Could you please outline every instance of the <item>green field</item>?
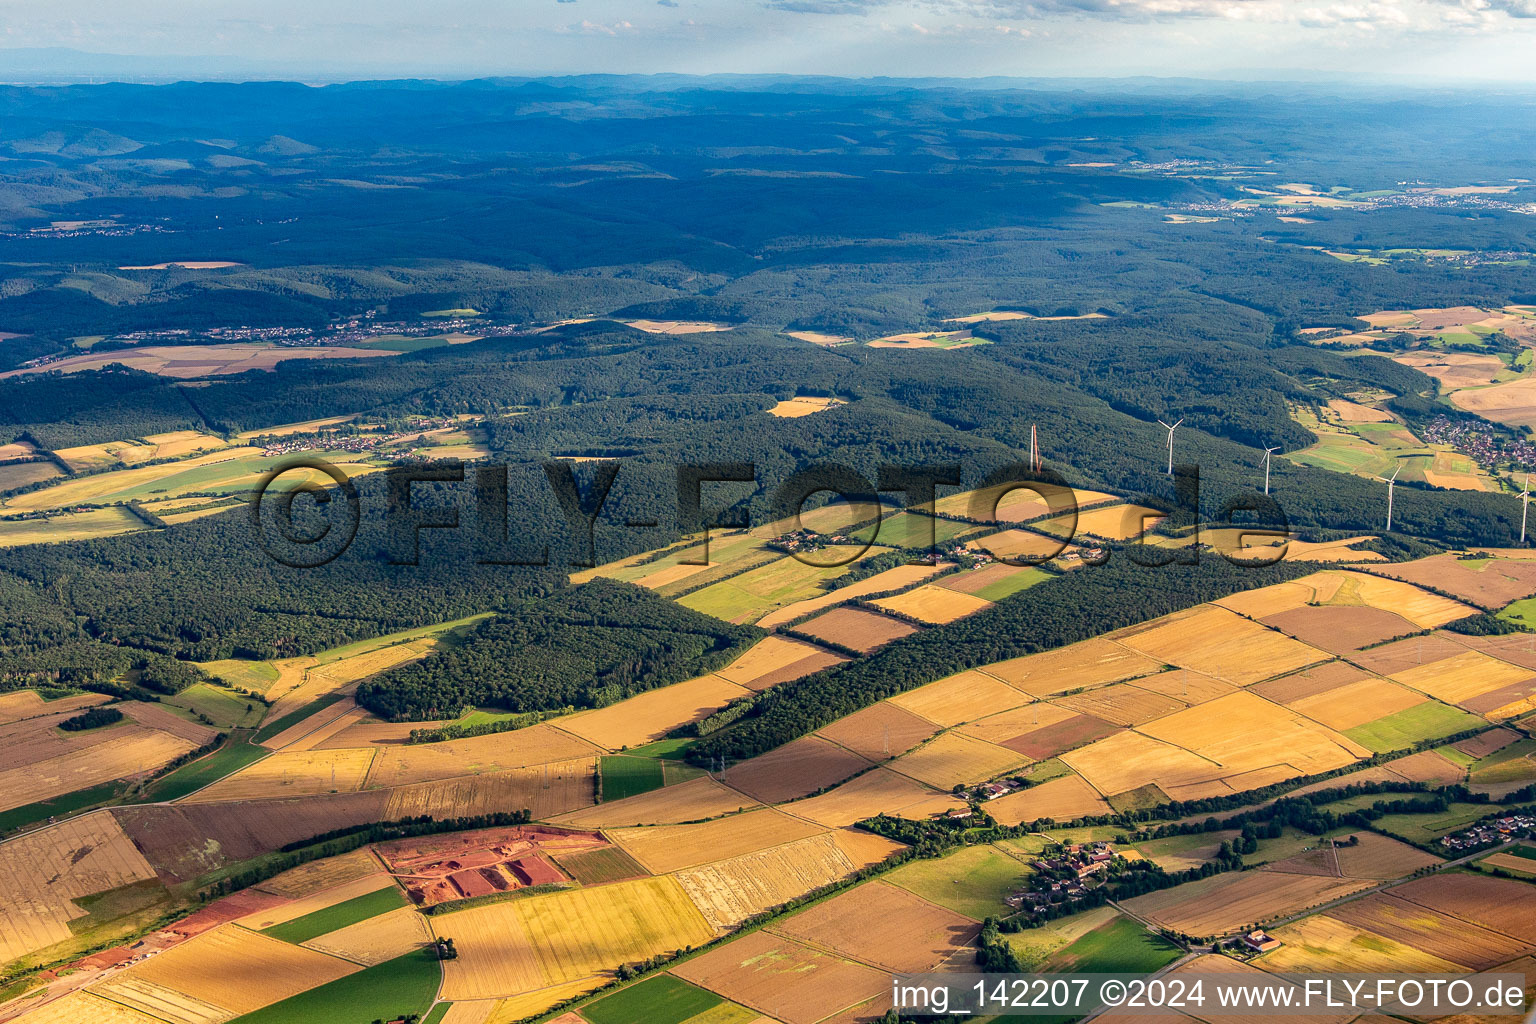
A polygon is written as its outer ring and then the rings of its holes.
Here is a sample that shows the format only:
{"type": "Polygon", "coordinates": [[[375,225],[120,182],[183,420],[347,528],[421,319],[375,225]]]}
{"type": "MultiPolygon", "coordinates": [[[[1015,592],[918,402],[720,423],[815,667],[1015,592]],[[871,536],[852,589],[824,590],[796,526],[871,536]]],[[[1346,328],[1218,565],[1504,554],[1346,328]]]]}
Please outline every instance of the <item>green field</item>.
{"type": "Polygon", "coordinates": [[[974,596],[991,601],[996,602],[1035,585],[1052,579],[1052,574],[1035,567],[1026,567],[1002,579],[993,582],[973,592],[974,596]]]}
{"type": "Polygon", "coordinates": [[[658,740],[642,746],[629,749],[624,752],[630,756],[660,758],[668,759],[680,757],[696,742],[696,738],[675,738],[658,740]]]}
{"type": "Polygon", "coordinates": [[[49,817],[65,816],[86,808],[114,799],[120,791],[120,784],[112,782],[62,795],[53,799],[17,807],[0,813],[0,835],[31,824],[44,822],[49,817]]]}
{"type": "Polygon", "coordinates": [[[144,797],[147,801],[168,801],[189,795],[259,760],[271,752],[251,743],[247,733],[235,733],[220,748],[209,755],[179,768],[153,783],[145,790],[144,797]]]}
{"type": "Polygon", "coordinates": [[[361,922],[407,905],[407,898],[398,886],[390,884],[385,887],[264,930],[263,934],[295,944],[299,944],[348,926],[361,922]]]}
{"type": "Polygon", "coordinates": [[[593,1024],[678,1024],[725,1002],[721,997],[667,974],[662,974],[602,998],[582,1008],[581,1015],[593,1024]]]}
{"type": "Polygon", "coordinates": [[[1003,900],[1021,887],[1023,878],[1031,872],[1020,860],[991,846],[971,846],[942,858],[914,860],[887,876],[887,880],[932,902],[980,922],[989,916],[1002,916],[1010,912],[1003,900]]]}
{"type": "Polygon", "coordinates": [[[1149,932],[1137,922],[1128,918],[1117,918],[1092,930],[1052,956],[1043,966],[1044,971],[1081,973],[1104,972],[1152,973],[1179,958],[1183,951],[1170,942],[1149,932]]]}
{"type": "Polygon", "coordinates": [[[1484,720],[1466,711],[1432,700],[1346,731],[1345,735],[1376,753],[1405,749],[1418,743],[1477,727],[1484,724],[1484,720]]]}
{"type": "Polygon", "coordinates": [[[432,950],[418,950],[318,987],[235,1019],[233,1024],[363,1024],[375,1020],[391,1020],[410,1013],[424,1014],[434,1001],[441,981],[441,966],[432,950]]]}
{"type": "Polygon", "coordinates": [[[198,666],[209,675],[222,679],[232,685],[259,692],[265,692],[268,687],[278,679],[278,670],[266,661],[248,661],[236,659],[229,659],[203,663],[198,666]]]}
{"type": "Polygon", "coordinates": [[[269,723],[264,724],[256,733],[253,739],[257,742],[264,742],[307,717],[320,711],[344,699],[345,695],[337,691],[322,696],[311,702],[269,723]]]}
{"type": "Polygon", "coordinates": [[[1453,803],[1445,813],[1432,815],[1424,814],[1408,814],[1388,815],[1374,822],[1375,828],[1412,842],[1427,843],[1465,827],[1492,812],[1488,804],[1453,803]]]}
{"type": "Polygon", "coordinates": [[[665,783],[664,770],[661,762],[651,758],[622,755],[608,755],[600,758],[600,772],[602,799],[606,802],[632,796],[662,787],[665,783]]]}
{"type": "Polygon", "coordinates": [[[1526,598],[1512,603],[1504,608],[1497,614],[1498,618],[1523,626],[1529,629],[1536,630],[1536,598],[1526,598]]]}
{"type": "MultiPolygon", "coordinates": [[[[842,576],[851,569],[852,563],[834,566],[809,565],[793,557],[785,556],[684,596],[677,601],[682,606],[732,622],[754,622],[779,607],[822,594],[821,582],[842,576]]],[[[891,550],[880,546],[870,546],[861,557],[869,557],[891,550]]],[[[821,552],[813,557],[830,557],[821,552]]],[[[857,549],[849,548],[851,554],[857,549]]]]}
{"type": "Polygon", "coordinates": [[[1488,784],[1536,780],[1536,739],[1525,739],[1516,742],[1478,761],[1472,769],[1470,781],[1488,784]]]}
{"type": "Polygon", "coordinates": [[[186,716],[196,721],[199,713],[211,720],[216,728],[223,729],[254,727],[267,710],[265,705],[213,684],[199,683],[163,700],[163,705],[168,709],[188,712],[186,716]]]}
{"type": "Polygon", "coordinates": [[[439,1002],[432,1009],[422,1020],[422,1024],[440,1024],[449,1011],[453,1004],[448,1002],[439,1002]]]}

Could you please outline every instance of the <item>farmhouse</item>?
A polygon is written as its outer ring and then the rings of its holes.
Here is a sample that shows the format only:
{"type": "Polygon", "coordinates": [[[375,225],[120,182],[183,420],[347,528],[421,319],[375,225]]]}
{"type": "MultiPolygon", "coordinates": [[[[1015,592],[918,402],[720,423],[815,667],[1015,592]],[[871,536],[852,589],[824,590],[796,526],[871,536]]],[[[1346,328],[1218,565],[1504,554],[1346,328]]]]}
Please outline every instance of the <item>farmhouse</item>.
{"type": "Polygon", "coordinates": [[[1266,952],[1280,947],[1282,943],[1261,930],[1255,930],[1243,936],[1242,942],[1251,949],[1257,952],[1266,952]]]}

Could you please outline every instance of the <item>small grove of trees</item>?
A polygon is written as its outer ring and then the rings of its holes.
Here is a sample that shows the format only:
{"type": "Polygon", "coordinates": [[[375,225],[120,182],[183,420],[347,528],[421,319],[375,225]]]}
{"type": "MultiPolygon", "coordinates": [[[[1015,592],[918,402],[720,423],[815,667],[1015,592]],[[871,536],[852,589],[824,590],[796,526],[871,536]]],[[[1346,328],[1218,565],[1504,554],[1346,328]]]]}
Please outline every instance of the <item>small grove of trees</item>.
{"type": "Polygon", "coordinates": [[[67,731],[82,731],[114,724],[123,720],[123,712],[116,708],[108,707],[95,707],[61,722],[58,727],[67,731]]]}

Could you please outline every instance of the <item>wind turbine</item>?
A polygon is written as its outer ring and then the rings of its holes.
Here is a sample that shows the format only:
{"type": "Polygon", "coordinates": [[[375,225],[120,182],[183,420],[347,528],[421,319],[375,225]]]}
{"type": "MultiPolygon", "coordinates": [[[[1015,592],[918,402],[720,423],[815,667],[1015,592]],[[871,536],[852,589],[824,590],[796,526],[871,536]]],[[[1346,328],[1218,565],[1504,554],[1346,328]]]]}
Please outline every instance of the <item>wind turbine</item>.
{"type": "Polygon", "coordinates": [[[1388,498],[1386,524],[1386,531],[1390,532],[1392,525],[1393,504],[1395,485],[1395,480],[1401,469],[1401,464],[1399,464],[1393,475],[1388,481],[1388,498]]]}
{"type": "Polygon", "coordinates": [[[1524,488],[1522,492],[1522,526],[1520,540],[1522,546],[1526,541],[1526,530],[1530,492],[1529,489],[1529,480],[1530,474],[1526,473],[1524,488]]]}
{"type": "Polygon", "coordinates": [[[1265,448],[1265,462],[1264,469],[1265,473],[1264,482],[1264,494],[1268,495],[1270,491],[1270,466],[1272,453],[1278,450],[1280,446],[1265,448]]]}
{"type": "Polygon", "coordinates": [[[1031,425],[1031,461],[1032,469],[1037,473],[1040,469],[1040,459],[1038,442],[1037,427],[1036,423],[1031,425]]]}
{"type": "Polygon", "coordinates": [[[1173,476],[1173,448],[1174,432],[1183,421],[1182,417],[1178,421],[1170,425],[1159,419],[1159,424],[1168,430],[1168,452],[1167,475],[1173,476]]]}

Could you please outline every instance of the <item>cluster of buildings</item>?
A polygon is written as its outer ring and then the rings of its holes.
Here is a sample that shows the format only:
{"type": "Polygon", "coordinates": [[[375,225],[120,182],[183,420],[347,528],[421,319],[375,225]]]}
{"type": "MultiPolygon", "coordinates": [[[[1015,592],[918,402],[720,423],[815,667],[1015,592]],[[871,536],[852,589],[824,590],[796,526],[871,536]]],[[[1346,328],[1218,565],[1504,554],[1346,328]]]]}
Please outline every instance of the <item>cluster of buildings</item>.
{"type": "Polygon", "coordinates": [[[1071,903],[1084,899],[1097,884],[1097,880],[1108,874],[1111,865],[1120,855],[1111,843],[1099,841],[1085,844],[1067,844],[1054,856],[1042,856],[1031,863],[1037,872],[1029,879],[1029,887],[1008,896],[1005,901],[1011,908],[1030,910],[1064,902],[1071,903]]]}
{"type": "Polygon", "coordinates": [[[842,533],[821,534],[811,530],[801,529],[784,534],[770,541],[769,546],[793,554],[816,551],[834,545],[855,543],[842,533]]]}
{"type": "Polygon", "coordinates": [[[387,433],[381,431],[348,433],[332,432],[288,435],[275,439],[262,447],[261,456],[272,457],[317,450],[340,451],[351,453],[364,453],[390,447],[415,438],[426,432],[453,428],[460,425],[454,418],[411,420],[407,431],[387,433]]]}
{"type": "Polygon", "coordinates": [[[1526,468],[1536,469],[1536,445],[1523,437],[1506,442],[1488,428],[1466,422],[1454,421],[1444,416],[1438,416],[1422,430],[1424,438],[1429,443],[1450,445],[1458,451],[1474,459],[1487,468],[1509,461],[1526,468]]]}
{"type": "Polygon", "coordinates": [[[1519,838],[1531,836],[1536,830],[1536,814],[1513,814],[1482,823],[1461,832],[1443,837],[1440,842],[1447,850],[1470,852],[1489,846],[1509,843],[1519,838]]]}
{"type": "Polygon", "coordinates": [[[0,237],[15,238],[46,238],[50,239],[94,236],[99,237],[124,237],[142,233],[173,233],[171,229],[160,225],[146,224],[119,224],[113,221],[101,220],[97,221],[73,221],[55,222],[48,226],[31,228],[25,231],[0,233],[0,237]]]}

